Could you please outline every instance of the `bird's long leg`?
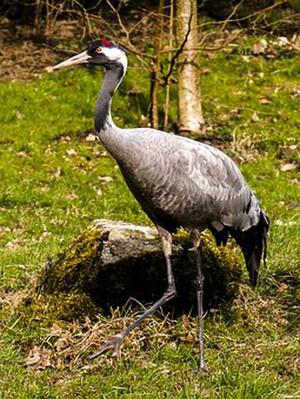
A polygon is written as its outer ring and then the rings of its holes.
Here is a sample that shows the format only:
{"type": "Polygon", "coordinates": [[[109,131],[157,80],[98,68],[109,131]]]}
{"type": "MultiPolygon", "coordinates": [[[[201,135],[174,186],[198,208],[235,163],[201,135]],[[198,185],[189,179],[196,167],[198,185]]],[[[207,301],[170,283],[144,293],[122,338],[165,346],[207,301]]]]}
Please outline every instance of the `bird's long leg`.
{"type": "Polygon", "coordinates": [[[200,238],[200,234],[197,230],[192,232],[193,248],[195,256],[197,271],[196,285],[197,301],[197,309],[198,313],[197,318],[197,333],[198,337],[200,358],[199,367],[200,371],[207,372],[207,370],[204,358],[204,353],[203,330],[203,299],[204,277],[201,265],[201,257],[199,252],[200,238]]]}
{"type": "Polygon", "coordinates": [[[165,256],[167,269],[167,274],[168,286],[162,297],[149,308],[131,324],[113,337],[111,340],[101,347],[99,351],[89,356],[89,359],[93,359],[101,355],[109,350],[113,351],[112,355],[119,357],[121,353],[121,345],[124,338],[128,335],[131,330],[141,324],[143,320],[154,313],[157,309],[170,300],[176,296],[176,290],[174,277],[171,264],[172,242],[172,237],[170,233],[164,229],[159,226],[157,226],[161,238],[163,250],[165,256]]]}

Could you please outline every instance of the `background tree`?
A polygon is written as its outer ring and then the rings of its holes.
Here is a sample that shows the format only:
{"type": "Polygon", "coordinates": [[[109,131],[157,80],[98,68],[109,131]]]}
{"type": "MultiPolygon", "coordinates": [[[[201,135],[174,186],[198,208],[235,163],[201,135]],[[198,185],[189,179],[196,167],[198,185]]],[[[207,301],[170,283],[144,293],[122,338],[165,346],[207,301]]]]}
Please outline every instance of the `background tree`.
{"type": "Polygon", "coordinates": [[[164,18],[164,0],[159,0],[158,10],[157,27],[157,32],[154,39],[154,55],[151,64],[151,72],[150,70],[151,82],[150,95],[151,103],[150,114],[151,126],[156,129],[160,128],[159,127],[158,105],[158,91],[159,79],[160,57],[160,53],[162,48],[163,42],[164,18]]]}
{"type": "Polygon", "coordinates": [[[178,80],[178,129],[180,134],[189,136],[192,134],[200,135],[204,121],[202,113],[200,89],[200,78],[198,62],[198,50],[197,52],[198,40],[197,9],[197,0],[177,0],[176,5],[176,32],[177,46],[184,46],[178,56],[178,66],[177,70],[178,80]]]}

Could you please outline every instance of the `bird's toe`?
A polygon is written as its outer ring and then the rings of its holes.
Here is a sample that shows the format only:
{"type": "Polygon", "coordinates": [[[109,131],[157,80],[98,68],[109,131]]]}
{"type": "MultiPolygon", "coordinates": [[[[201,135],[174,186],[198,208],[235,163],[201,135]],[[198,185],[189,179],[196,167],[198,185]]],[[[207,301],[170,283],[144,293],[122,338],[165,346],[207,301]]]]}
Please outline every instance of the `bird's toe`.
{"type": "Polygon", "coordinates": [[[205,363],[203,364],[199,364],[198,367],[198,371],[202,374],[210,375],[208,374],[210,374],[210,370],[206,367],[205,363]]]}
{"type": "Polygon", "coordinates": [[[115,357],[120,358],[121,354],[121,347],[122,339],[123,339],[120,335],[116,335],[109,341],[105,344],[96,352],[88,356],[88,360],[92,360],[100,356],[106,352],[110,350],[112,350],[112,357],[115,357]]]}

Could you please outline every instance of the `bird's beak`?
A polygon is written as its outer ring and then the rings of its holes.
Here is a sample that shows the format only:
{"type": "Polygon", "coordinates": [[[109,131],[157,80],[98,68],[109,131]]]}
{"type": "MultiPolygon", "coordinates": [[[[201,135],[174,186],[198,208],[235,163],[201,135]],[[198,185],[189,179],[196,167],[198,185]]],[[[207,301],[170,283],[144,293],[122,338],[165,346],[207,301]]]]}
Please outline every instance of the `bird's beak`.
{"type": "Polygon", "coordinates": [[[79,65],[88,63],[90,58],[93,58],[89,55],[88,55],[87,51],[83,51],[83,52],[72,57],[58,64],[53,67],[51,67],[51,70],[54,70],[71,66],[75,65],[79,65]]]}

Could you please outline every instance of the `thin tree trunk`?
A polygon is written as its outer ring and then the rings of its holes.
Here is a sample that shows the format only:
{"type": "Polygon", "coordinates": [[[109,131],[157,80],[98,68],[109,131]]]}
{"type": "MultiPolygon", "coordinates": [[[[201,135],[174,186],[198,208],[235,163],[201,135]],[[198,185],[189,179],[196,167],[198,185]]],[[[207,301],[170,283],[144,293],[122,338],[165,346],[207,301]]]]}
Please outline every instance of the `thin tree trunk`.
{"type": "MultiPolygon", "coordinates": [[[[170,82],[168,79],[166,86],[166,95],[164,109],[164,130],[167,130],[168,126],[168,115],[170,99],[170,82]]],[[[174,0],[170,0],[170,11],[169,32],[169,48],[171,49],[173,44],[173,34],[174,14],[174,0]]],[[[170,64],[172,56],[172,55],[171,51],[170,51],[168,55],[168,60],[170,64]]]]}
{"type": "Polygon", "coordinates": [[[158,77],[157,60],[158,56],[154,56],[152,62],[151,70],[150,74],[151,78],[151,83],[150,92],[151,100],[150,119],[152,128],[158,129],[159,125],[158,114],[158,77]]]}
{"type": "Polygon", "coordinates": [[[151,87],[150,91],[151,95],[151,109],[150,113],[151,119],[151,126],[157,130],[159,126],[158,105],[158,86],[159,74],[160,52],[162,47],[163,31],[164,18],[163,14],[164,10],[164,0],[159,0],[158,13],[158,18],[159,24],[158,22],[159,30],[155,38],[155,53],[152,61],[151,82],[151,87]]]}
{"type": "Polygon", "coordinates": [[[40,0],[36,0],[35,5],[35,14],[34,23],[34,27],[36,30],[36,32],[39,32],[41,23],[41,17],[42,1],[40,0]]]}
{"type": "Polygon", "coordinates": [[[50,11],[49,0],[47,0],[45,1],[46,5],[46,18],[45,31],[45,35],[48,36],[49,36],[50,30],[50,11]]]}
{"type": "Polygon", "coordinates": [[[177,0],[176,5],[176,25],[177,47],[186,41],[185,45],[178,58],[178,100],[179,134],[188,136],[193,135],[200,135],[204,122],[202,113],[200,89],[200,78],[198,62],[198,54],[195,49],[198,44],[197,15],[197,0],[177,0]]]}

